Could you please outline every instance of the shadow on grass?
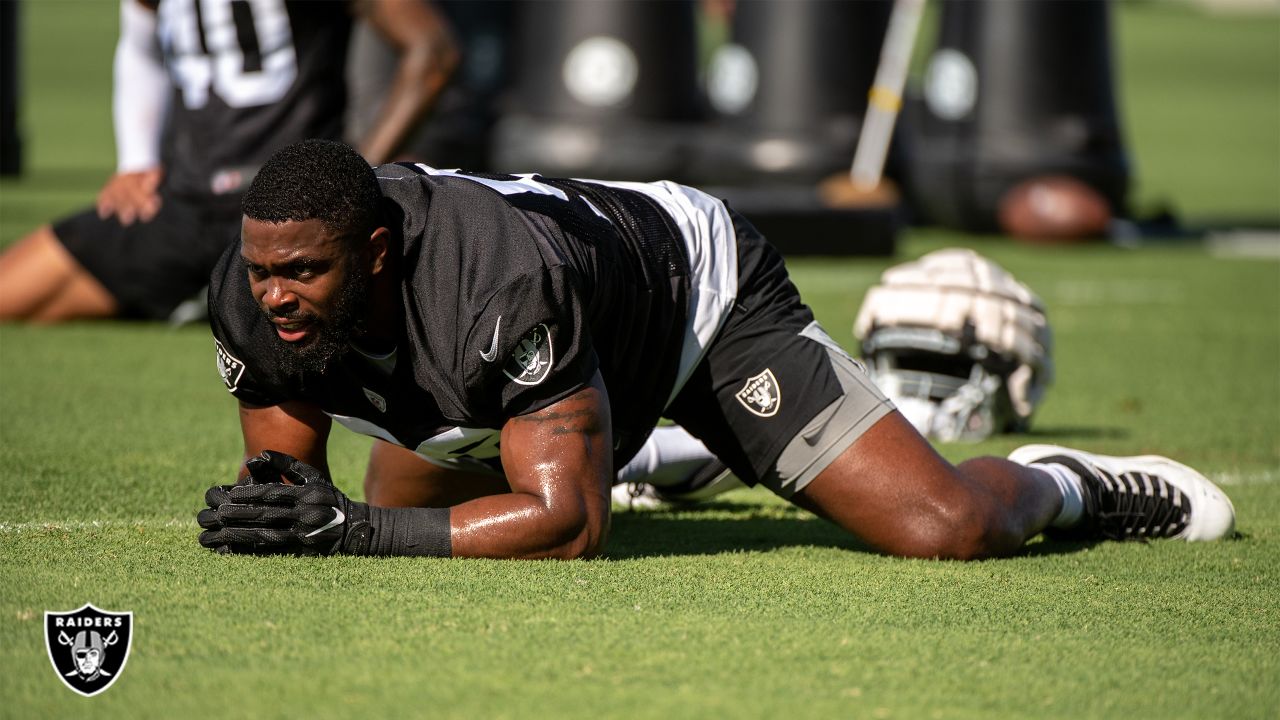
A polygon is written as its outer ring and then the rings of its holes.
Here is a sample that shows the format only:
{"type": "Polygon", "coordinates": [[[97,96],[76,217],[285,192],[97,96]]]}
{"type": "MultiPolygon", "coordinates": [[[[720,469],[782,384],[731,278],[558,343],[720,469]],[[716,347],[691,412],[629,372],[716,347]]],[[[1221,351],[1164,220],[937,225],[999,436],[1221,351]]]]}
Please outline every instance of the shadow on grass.
{"type": "Polygon", "coordinates": [[[689,509],[620,511],[613,514],[607,557],[617,559],[678,555],[682,556],[767,551],[785,547],[806,546],[838,548],[863,552],[873,552],[855,538],[834,525],[798,509],[727,503],[705,503],[689,509]]]}
{"type": "Polygon", "coordinates": [[[1015,557],[1041,557],[1072,554],[1086,551],[1093,547],[1107,541],[1099,540],[1090,540],[1086,541],[1074,540],[1053,540],[1043,538],[1035,539],[1023,547],[1015,557]]]}
{"type": "MultiPolygon", "coordinates": [[[[659,556],[692,556],[744,552],[763,552],[790,547],[835,548],[859,553],[878,554],[875,550],[835,525],[798,509],[724,503],[708,503],[688,509],[627,511],[614,512],[606,557],[613,559],[631,559],[659,556]]],[[[1013,557],[1037,557],[1077,553],[1092,547],[1097,542],[1066,542],[1041,539],[1026,546],[1013,557]]]]}

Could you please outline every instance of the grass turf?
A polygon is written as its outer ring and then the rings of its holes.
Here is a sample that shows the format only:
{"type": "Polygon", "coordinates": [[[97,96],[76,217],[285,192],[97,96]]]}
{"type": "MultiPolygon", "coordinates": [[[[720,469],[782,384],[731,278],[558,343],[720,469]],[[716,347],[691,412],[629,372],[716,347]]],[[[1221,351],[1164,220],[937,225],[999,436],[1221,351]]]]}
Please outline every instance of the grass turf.
{"type": "MultiPolygon", "coordinates": [[[[1033,440],[1075,444],[1106,452],[1165,452],[1198,466],[1225,486],[1236,503],[1241,538],[1221,543],[1075,546],[1034,542],[1016,559],[970,564],[894,560],[861,552],[851,538],[760,492],[739,493],[698,512],[619,513],[605,561],[562,563],[217,557],[196,546],[193,515],[204,487],[229,477],[239,450],[233,403],[216,379],[208,331],[129,323],[0,328],[0,709],[0,717],[159,717],[217,713],[229,716],[306,717],[362,714],[461,717],[1060,717],[1269,717],[1280,702],[1280,291],[1280,264],[1273,260],[1222,259],[1189,244],[1128,251],[1102,246],[1045,251],[946,231],[912,231],[901,256],[962,243],[990,255],[1041,292],[1051,309],[1059,377],[1035,423],[1033,440]],[[91,701],[71,694],[54,678],[42,645],[42,611],[76,608],[84,602],[135,613],[136,633],[128,666],[117,685],[91,701]]],[[[1280,218],[1280,25],[1275,18],[1213,18],[1159,5],[1121,6],[1117,27],[1121,88],[1142,201],[1169,199],[1189,214],[1280,218]]],[[[0,181],[0,243],[89,200],[111,162],[108,97],[113,4],[25,3],[26,119],[33,170],[20,181],[0,181]],[[75,54],[49,38],[74,35],[75,54]]],[[[792,261],[798,284],[832,334],[844,342],[863,292],[888,260],[792,261]]],[[[358,498],[365,439],[336,431],[332,456],[335,475],[358,498]]],[[[977,445],[941,447],[948,458],[1005,453],[1025,439],[1005,437],[977,445]]]]}

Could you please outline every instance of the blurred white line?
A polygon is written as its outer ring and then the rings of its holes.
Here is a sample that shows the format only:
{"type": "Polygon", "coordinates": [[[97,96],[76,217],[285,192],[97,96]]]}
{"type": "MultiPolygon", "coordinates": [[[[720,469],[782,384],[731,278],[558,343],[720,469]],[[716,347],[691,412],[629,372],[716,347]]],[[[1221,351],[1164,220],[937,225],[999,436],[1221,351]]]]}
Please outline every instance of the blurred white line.
{"type": "Polygon", "coordinates": [[[1159,305],[1178,303],[1185,295],[1180,283],[1157,280],[1114,280],[1064,279],[1052,284],[1044,298],[1051,308],[1055,306],[1159,305]]]}
{"type": "Polygon", "coordinates": [[[1242,230],[1236,231],[1211,233],[1206,238],[1205,243],[1211,255],[1218,258],[1280,259],[1280,232],[1268,231],[1242,230]]]}
{"type": "Polygon", "coordinates": [[[1268,484],[1280,481],[1280,469],[1273,469],[1256,472],[1242,473],[1222,473],[1211,475],[1210,478],[1215,484],[1228,486],[1237,485],[1268,484]]]}
{"type": "Polygon", "coordinates": [[[142,529],[157,528],[191,527],[194,523],[194,519],[174,519],[164,520],[105,520],[83,521],[38,521],[14,523],[0,522],[0,533],[14,533],[60,531],[81,531],[126,528],[138,528],[142,529]]]}

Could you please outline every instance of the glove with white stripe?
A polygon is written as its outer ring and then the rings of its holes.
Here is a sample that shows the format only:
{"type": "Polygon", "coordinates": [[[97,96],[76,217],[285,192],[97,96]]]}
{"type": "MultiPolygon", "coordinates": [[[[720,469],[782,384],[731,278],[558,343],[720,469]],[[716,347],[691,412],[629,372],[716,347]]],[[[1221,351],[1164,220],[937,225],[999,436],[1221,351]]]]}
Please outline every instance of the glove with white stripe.
{"type": "Polygon", "coordinates": [[[285,453],[267,450],[245,462],[251,478],[248,484],[215,486],[206,492],[207,507],[198,513],[197,521],[204,530],[199,537],[200,544],[221,553],[318,555],[345,554],[368,554],[371,531],[369,505],[351,501],[317,469],[285,453]]]}

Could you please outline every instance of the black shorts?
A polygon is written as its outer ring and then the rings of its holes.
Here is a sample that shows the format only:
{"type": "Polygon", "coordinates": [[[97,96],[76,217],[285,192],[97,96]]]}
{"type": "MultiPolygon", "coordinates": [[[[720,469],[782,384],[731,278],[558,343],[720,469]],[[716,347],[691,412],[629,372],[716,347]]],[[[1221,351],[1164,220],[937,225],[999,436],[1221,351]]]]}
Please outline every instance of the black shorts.
{"type": "Polygon", "coordinates": [[[730,211],[736,232],[739,269],[738,300],[707,352],[665,414],[690,432],[747,484],[762,483],[781,494],[790,495],[823,468],[814,466],[822,455],[824,464],[893,407],[865,376],[865,371],[822,331],[787,274],[782,257],[747,220],[730,211]],[[799,462],[792,458],[780,469],[779,458],[792,442],[811,440],[824,433],[841,447],[814,447],[814,458],[797,474],[785,477],[799,462]],[[834,427],[827,428],[833,415],[838,415],[834,427]]]}
{"type": "Polygon", "coordinates": [[[151,221],[122,226],[114,216],[103,221],[92,208],[59,220],[53,226],[53,232],[79,264],[98,280],[116,299],[122,317],[149,319],[166,319],[176,306],[195,295],[208,284],[211,271],[224,250],[240,234],[240,196],[196,199],[162,195],[162,207],[151,221]]]}

